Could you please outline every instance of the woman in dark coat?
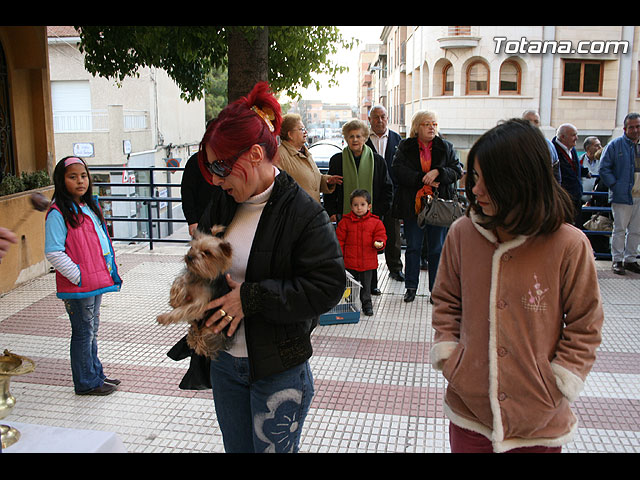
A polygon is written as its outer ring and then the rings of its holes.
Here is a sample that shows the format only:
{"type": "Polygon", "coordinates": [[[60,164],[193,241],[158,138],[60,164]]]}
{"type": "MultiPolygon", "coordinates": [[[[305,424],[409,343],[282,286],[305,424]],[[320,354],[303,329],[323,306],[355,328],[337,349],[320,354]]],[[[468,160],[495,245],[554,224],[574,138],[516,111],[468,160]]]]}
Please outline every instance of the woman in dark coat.
{"type": "Polygon", "coordinates": [[[392,166],[393,174],[397,180],[398,186],[393,202],[392,217],[403,219],[407,248],[405,255],[405,302],[412,302],[415,298],[419,280],[422,243],[426,233],[428,253],[429,292],[433,288],[441,251],[448,228],[428,225],[421,229],[417,223],[417,216],[421,207],[421,198],[436,192],[442,199],[452,199],[456,192],[456,183],[462,176],[460,163],[452,144],[438,136],[436,114],[426,111],[421,111],[414,114],[410,136],[399,144],[392,166]]]}

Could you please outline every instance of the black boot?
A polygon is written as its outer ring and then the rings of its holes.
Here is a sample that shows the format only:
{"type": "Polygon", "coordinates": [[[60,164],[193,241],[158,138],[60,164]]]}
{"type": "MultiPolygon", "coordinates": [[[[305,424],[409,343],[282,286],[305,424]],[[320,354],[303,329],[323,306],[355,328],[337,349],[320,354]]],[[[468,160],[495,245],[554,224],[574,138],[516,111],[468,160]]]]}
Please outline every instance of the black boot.
{"type": "Polygon", "coordinates": [[[416,294],[416,289],[408,288],[405,293],[404,298],[404,302],[412,302],[415,300],[416,294]]]}

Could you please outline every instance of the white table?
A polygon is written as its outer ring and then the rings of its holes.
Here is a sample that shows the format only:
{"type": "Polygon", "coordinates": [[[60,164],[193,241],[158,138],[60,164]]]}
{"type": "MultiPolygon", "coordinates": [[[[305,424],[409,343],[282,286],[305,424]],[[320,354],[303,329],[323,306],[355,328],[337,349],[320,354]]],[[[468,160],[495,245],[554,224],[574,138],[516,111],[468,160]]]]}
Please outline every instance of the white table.
{"type": "Polygon", "coordinates": [[[2,450],[3,453],[125,453],[128,452],[117,434],[111,432],[73,429],[40,425],[27,424],[9,421],[5,419],[3,423],[15,428],[21,433],[19,441],[7,448],[2,450]]]}

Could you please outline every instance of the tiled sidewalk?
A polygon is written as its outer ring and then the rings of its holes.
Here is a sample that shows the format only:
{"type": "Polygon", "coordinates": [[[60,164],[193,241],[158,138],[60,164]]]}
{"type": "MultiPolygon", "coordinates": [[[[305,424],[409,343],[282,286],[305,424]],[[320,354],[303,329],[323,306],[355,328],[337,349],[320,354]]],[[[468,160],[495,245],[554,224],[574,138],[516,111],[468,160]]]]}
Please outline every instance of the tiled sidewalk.
{"type": "MultiPolygon", "coordinates": [[[[36,372],[12,379],[11,390],[18,402],[12,413],[3,421],[115,432],[130,452],[224,452],[210,392],[180,391],[177,386],[187,368],[187,361],[173,362],[165,353],[184,334],[185,326],[161,327],[154,322],[157,315],[167,309],[169,286],[181,268],[185,245],[164,245],[153,248],[122,246],[116,250],[124,285],[121,293],[104,295],[102,306],[99,347],[106,374],[123,380],[116,394],[104,397],[76,396],[73,392],[68,356],[70,327],[62,302],[56,298],[54,274],[44,275],[0,297],[0,347],[36,360],[36,372]]],[[[428,357],[432,335],[429,304],[425,292],[426,278],[422,278],[417,300],[409,305],[403,302],[404,285],[389,279],[384,265],[379,266],[381,297],[374,297],[374,317],[363,317],[358,324],[319,326],[313,334],[314,355],[311,362],[317,390],[301,441],[301,452],[448,452],[448,422],[441,411],[445,379],[431,368],[428,357]]],[[[564,452],[640,452],[640,275],[613,276],[609,262],[597,262],[606,318],[597,361],[580,398],[573,404],[581,422],[575,441],[564,448],[564,452]]]]}

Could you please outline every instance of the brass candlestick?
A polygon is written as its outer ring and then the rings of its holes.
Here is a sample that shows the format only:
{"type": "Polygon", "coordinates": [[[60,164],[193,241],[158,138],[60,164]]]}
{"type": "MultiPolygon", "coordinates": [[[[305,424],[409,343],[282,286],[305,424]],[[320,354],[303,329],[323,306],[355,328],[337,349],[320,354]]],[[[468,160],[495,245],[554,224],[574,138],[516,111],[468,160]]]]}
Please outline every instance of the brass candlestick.
{"type": "MultiPolygon", "coordinates": [[[[14,354],[5,349],[4,355],[0,356],[0,420],[8,416],[12,410],[16,402],[15,397],[11,394],[9,389],[11,377],[14,376],[29,373],[35,370],[35,362],[28,358],[14,354]]],[[[4,449],[12,445],[18,441],[20,437],[20,431],[7,425],[0,425],[0,432],[2,447],[4,449]]]]}

